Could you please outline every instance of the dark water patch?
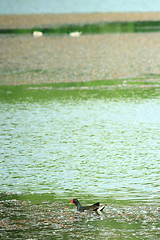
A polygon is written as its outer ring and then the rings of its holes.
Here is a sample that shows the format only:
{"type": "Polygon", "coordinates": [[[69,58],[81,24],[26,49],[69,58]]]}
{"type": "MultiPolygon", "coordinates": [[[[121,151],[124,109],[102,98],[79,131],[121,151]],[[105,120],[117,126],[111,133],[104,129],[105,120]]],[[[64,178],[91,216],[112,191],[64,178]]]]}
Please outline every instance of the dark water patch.
{"type": "Polygon", "coordinates": [[[57,26],[40,27],[36,27],[31,29],[30,28],[24,29],[0,29],[0,34],[30,34],[34,32],[35,31],[40,31],[44,33],[45,34],[65,34],[68,32],[80,31],[84,34],[90,34],[101,33],[99,34],[106,33],[121,33],[148,32],[155,32],[160,31],[160,21],[134,21],[132,22],[104,22],[85,24],[69,24],[57,26]]]}

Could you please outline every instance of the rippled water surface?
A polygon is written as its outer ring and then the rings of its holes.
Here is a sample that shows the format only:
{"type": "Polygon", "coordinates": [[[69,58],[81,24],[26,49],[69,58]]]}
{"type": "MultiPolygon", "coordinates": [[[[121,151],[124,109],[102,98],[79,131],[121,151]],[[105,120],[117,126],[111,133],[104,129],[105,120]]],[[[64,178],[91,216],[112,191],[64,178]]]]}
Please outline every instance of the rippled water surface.
{"type": "Polygon", "coordinates": [[[89,224],[90,230],[85,230],[83,238],[92,237],[98,235],[97,239],[116,239],[120,236],[129,236],[129,223],[136,230],[133,225],[140,221],[138,227],[141,235],[146,224],[150,224],[148,228],[149,233],[153,226],[154,238],[158,239],[159,220],[160,180],[160,171],[159,166],[160,152],[159,148],[160,142],[160,100],[158,96],[138,97],[108,97],[110,90],[105,90],[105,96],[97,97],[96,91],[86,98],[80,96],[87,96],[87,90],[81,90],[79,95],[75,96],[72,89],[69,97],[62,97],[62,91],[68,90],[59,90],[59,97],[54,97],[53,91],[44,89],[42,99],[39,89],[29,89],[24,98],[14,99],[12,95],[12,90],[6,92],[7,98],[0,102],[1,116],[0,120],[1,144],[0,152],[1,170],[0,191],[7,196],[1,202],[4,216],[10,216],[10,224],[5,219],[2,225],[9,224],[12,233],[11,225],[22,224],[22,228],[30,229],[33,223],[44,231],[45,227],[51,230],[47,233],[59,237],[57,231],[63,227],[63,234],[64,239],[83,239],[82,233],[78,235],[73,230],[89,224]],[[72,197],[77,197],[84,203],[90,203],[98,200],[109,204],[103,217],[80,215],[75,217],[72,208],[68,204],[72,197]],[[30,198],[37,199],[38,194],[42,194],[40,204],[33,205],[25,199],[31,194],[30,198]],[[113,206],[116,201],[130,202],[132,204],[127,207],[113,206]],[[24,216],[28,217],[32,207],[37,217],[31,216],[29,224],[24,216]],[[42,218],[37,215],[43,213],[48,209],[49,213],[42,218]],[[144,208],[135,204],[144,202],[148,205],[144,208]],[[33,98],[33,92],[39,94],[37,98],[33,98]],[[11,211],[7,210],[6,205],[11,205],[11,211]],[[114,224],[118,224],[117,229],[113,231],[114,224]],[[61,216],[54,208],[56,204],[61,216]],[[14,217],[17,212],[21,218],[14,217]],[[67,238],[67,231],[71,233],[67,238]],[[45,196],[50,196],[46,201],[45,196]],[[125,224],[127,230],[123,229],[125,224]],[[93,232],[94,226],[97,230],[93,232]],[[152,221],[155,217],[154,225],[152,221]]]}
{"type": "Polygon", "coordinates": [[[73,100],[59,100],[43,102],[29,102],[27,101],[1,104],[1,117],[0,121],[1,135],[1,157],[3,170],[3,174],[1,180],[1,190],[12,192],[53,192],[61,194],[66,194],[72,192],[77,192],[108,196],[119,196],[123,198],[139,198],[146,199],[159,198],[160,189],[159,185],[160,177],[159,161],[160,157],[160,152],[159,148],[160,140],[160,99],[143,99],[139,100],[133,99],[110,100],[106,99],[92,99],[83,100],[79,99],[73,100]]]}

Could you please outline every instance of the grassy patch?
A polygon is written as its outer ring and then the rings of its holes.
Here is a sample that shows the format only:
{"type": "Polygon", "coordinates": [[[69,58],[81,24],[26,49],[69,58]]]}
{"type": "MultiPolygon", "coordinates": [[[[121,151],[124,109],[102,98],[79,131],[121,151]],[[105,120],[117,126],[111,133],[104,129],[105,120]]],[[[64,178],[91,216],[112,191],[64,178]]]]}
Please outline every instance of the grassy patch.
{"type": "Polygon", "coordinates": [[[79,24],[68,24],[57,26],[51,26],[43,28],[37,27],[33,28],[21,29],[0,29],[0,33],[3,34],[30,34],[34,31],[41,31],[46,34],[64,34],[70,31],[82,31],[84,35],[85,34],[104,33],[116,33],[137,32],[151,32],[160,31],[160,21],[135,21],[131,22],[106,22],[79,24]]]}
{"type": "Polygon", "coordinates": [[[152,76],[152,78],[148,78],[132,79],[122,79],[102,80],[83,82],[77,82],[55,83],[51,83],[20,85],[0,85],[0,100],[3,101],[13,102],[16,101],[44,101],[48,100],[49,101],[55,99],[65,99],[65,101],[71,99],[77,99],[82,98],[80,99],[97,98],[112,98],[116,99],[121,98],[131,98],[135,97],[142,98],[154,97],[159,96],[160,90],[159,77],[152,76]]]}

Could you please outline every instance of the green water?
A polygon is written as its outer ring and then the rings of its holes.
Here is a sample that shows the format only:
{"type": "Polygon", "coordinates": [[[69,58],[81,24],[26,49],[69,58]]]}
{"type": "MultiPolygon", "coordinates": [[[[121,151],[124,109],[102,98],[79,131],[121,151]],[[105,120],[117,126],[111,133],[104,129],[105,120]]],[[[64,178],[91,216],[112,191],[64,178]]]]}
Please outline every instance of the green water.
{"type": "Polygon", "coordinates": [[[0,203],[1,209],[1,227],[0,236],[4,239],[111,239],[159,239],[160,235],[159,213],[160,193],[160,174],[159,165],[160,153],[159,149],[160,137],[160,100],[159,96],[160,90],[158,83],[139,81],[127,80],[78,83],[13,86],[0,86],[0,110],[1,116],[0,120],[1,144],[0,152],[1,180],[1,199],[0,203]],[[89,213],[76,214],[75,206],[68,204],[73,197],[79,199],[82,204],[90,204],[98,201],[107,204],[104,213],[100,216],[89,213]]]}

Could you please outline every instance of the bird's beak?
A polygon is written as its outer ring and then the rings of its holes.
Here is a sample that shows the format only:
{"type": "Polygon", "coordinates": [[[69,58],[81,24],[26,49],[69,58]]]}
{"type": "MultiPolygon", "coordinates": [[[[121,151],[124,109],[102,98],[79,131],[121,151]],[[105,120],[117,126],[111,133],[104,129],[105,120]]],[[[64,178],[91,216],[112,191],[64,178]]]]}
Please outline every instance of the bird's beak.
{"type": "Polygon", "coordinates": [[[71,199],[73,200],[69,203],[72,204],[74,200],[75,199],[71,199]]]}

